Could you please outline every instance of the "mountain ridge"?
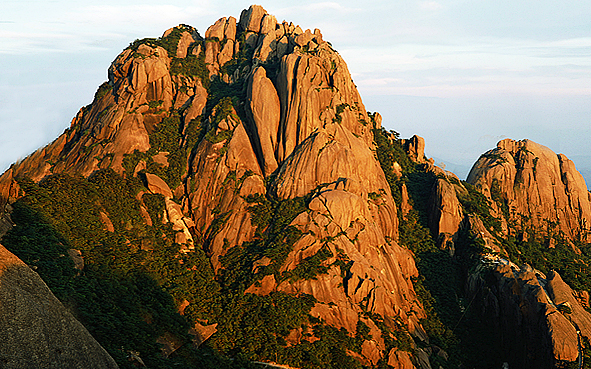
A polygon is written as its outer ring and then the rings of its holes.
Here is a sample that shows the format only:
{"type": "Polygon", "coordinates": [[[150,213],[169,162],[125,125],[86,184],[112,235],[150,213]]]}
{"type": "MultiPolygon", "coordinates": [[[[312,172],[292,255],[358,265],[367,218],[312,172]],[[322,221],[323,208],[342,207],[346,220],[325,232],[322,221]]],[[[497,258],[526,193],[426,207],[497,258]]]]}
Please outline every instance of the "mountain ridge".
{"type": "MultiPolygon", "coordinates": [[[[321,35],[286,22],[279,23],[260,6],[252,6],[236,18],[220,18],[202,35],[186,24],[167,30],[160,39],[136,40],[116,58],[109,69],[109,81],[100,86],[91,105],[82,108],[63,135],[10,168],[0,178],[0,190],[6,234],[2,241],[32,267],[49,257],[43,249],[29,250],[37,242],[62,250],[66,246],[82,255],[86,264],[78,274],[59,273],[51,263],[40,265],[40,275],[47,279],[62,301],[71,301],[80,318],[122,367],[137,357],[149,365],[246,366],[257,360],[301,367],[449,367],[475,362],[479,351],[470,345],[483,344],[486,338],[469,332],[468,325],[492,319],[498,341],[489,347],[488,362],[496,362],[501,345],[516,330],[502,313],[480,317],[474,310],[464,319],[464,297],[487,309],[509,296],[505,281],[495,287],[490,276],[519,285],[539,277],[495,265],[478,269],[482,259],[532,261],[547,269],[549,263],[518,250],[521,246],[538,247],[538,239],[553,244],[555,250],[585,251],[587,208],[577,172],[567,158],[536,160],[550,150],[522,141],[501,140],[499,152],[484,154],[467,183],[440,168],[424,155],[425,141],[417,136],[404,140],[382,128],[380,114],[367,112],[342,58],[321,35]],[[534,162],[558,172],[564,204],[578,202],[561,213],[570,223],[555,222],[562,232],[537,232],[540,222],[515,224],[503,204],[517,208],[529,199],[513,195],[498,167],[537,179],[534,162]],[[24,234],[28,220],[46,218],[51,237],[24,234]],[[122,337],[93,322],[116,316],[116,327],[126,327],[122,337]],[[89,292],[100,309],[94,312],[80,296],[89,292]],[[502,191],[491,192],[495,178],[502,191]]],[[[575,361],[578,350],[560,350],[552,330],[537,327],[545,355],[540,367],[575,361]]],[[[560,286],[572,308],[573,319],[588,319],[570,290],[560,286]]],[[[531,322],[537,317],[508,304],[502,310],[531,322]]],[[[534,306],[541,302],[525,292],[517,297],[534,306]]],[[[521,207],[519,215],[534,218],[530,208],[521,207]]],[[[519,362],[524,358],[512,352],[506,361],[519,362]]],[[[557,308],[563,323],[570,318],[557,308]]],[[[540,194],[547,184],[539,182],[540,194]]]]}

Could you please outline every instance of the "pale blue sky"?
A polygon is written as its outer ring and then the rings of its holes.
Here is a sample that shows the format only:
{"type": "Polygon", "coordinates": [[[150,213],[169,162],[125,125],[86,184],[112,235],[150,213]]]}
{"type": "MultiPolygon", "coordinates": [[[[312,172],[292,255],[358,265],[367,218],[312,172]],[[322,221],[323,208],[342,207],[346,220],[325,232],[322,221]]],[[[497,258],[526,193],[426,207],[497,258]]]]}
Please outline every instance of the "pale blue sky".
{"type": "MultiPolygon", "coordinates": [[[[516,139],[529,138],[571,158],[591,182],[591,0],[575,1],[486,1],[364,1],[310,2],[276,1],[260,4],[280,20],[291,21],[305,28],[318,28],[346,60],[368,110],[381,112],[385,128],[399,131],[404,138],[416,134],[425,137],[427,155],[445,163],[463,179],[478,156],[504,137],[516,139]]],[[[221,16],[239,17],[241,11],[252,3],[244,1],[64,1],[0,0],[0,172],[11,163],[53,140],[68,126],[80,107],[90,103],[97,87],[106,79],[110,63],[133,39],[159,36],[167,29],[180,23],[191,24],[202,33],[221,16]]]]}

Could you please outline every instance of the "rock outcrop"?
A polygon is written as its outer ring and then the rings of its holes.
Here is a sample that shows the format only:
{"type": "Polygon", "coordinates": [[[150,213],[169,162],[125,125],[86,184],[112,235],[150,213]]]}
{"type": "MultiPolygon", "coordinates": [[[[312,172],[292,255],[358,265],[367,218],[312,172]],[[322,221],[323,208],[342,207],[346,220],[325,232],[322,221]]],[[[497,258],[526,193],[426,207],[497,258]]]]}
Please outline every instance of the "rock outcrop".
{"type": "Polygon", "coordinates": [[[427,161],[425,157],[424,151],[425,147],[425,139],[419,136],[415,135],[408,139],[402,140],[402,144],[404,148],[408,154],[411,160],[417,163],[426,163],[427,161]]]}
{"type": "Polygon", "coordinates": [[[118,368],[117,364],[90,334],[82,324],[75,319],[51,292],[47,286],[35,272],[0,244],[0,362],[4,368],[118,368]]]}
{"type": "Polygon", "coordinates": [[[432,189],[430,203],[429,226],[440,247],[449,251],[453,255],[455,248],[455,243],[460,226],[464,218],[464,212],[461,204],[458,198],[458,194],[462,194],[468,192],[453,173],[446,172],[430,163],[428,163],[428,170],[435,175],[435,182],[432,189]]]}
{"type": "MultiPolygon", "coordinates": [[[[461,183],[459,179],[456,175],[441,168],[435,165],[433,159],[427,159],[424,152],[425,146],[425,142],[422,137],[415,135],[409,139],[401,139],[401,144],[405,151],[408,157],[413,163],[420,164],[421,170],[429,176],[433,178],[433,184],[430,190],[428,224],[432,234],[439,247],[447,250],[453,255],[455,251],[455,243],[460,226],[464,219],[464,212],[458,197],[467,193],[466,189],[461,183]]],[[[407,213],[411,207],[408,204],[408,191],[406,185],[401,187],[402,201],[401,209],[403,213],[407,213]]],[[[397,168],[393,168],[397,174],[400,172],[397,168]]]]}
{"type": "MultiPolygon", "coordinates": [[[[561,154],[556,154],[546,147],[528,140],[516,141],[506,139],[498,143],[496,148],[482,155],[472,168],[467,180],[486,197],[490,205],[490,213],[498,223],[493,227],[489,218],[488,229],[480,217],[473,214],[468,215],[462,225],[483,247],[483,263],[473,272],[469,274],[468,285],[474,299],[480,303],[481,315],[494,328],[496,342],[500,343],[499,351],[509,366],[546,368],[563,367],[576,361],[583,353],[579,343],[588,339],[591,327],[590,315],[583,307],[577,297],[585,295],[586,291],[574,292],[562,279],[557,271],[550,271],[547,276],[527,265],[519,267],[507,259],[510,253],[517,259],[522,251],[514,249],[510,252],[504,247],[514,247],[507,239],[530,244],[539,244],[541,256],[555,246],[555,242],[564,242],[573,254],[580,253],[572,241],[588,242],[590,209],[589,193],[582,177],[576,170],[573,163],[561,154]]],[[[549,264],[546,268],[562,268],[549,264]]]]}
{"type": "Polygon", "coordinates": [[[585,242],[589,241],[589,229],[591,222],[591,196],[580,173],[576,170],[572,161],[562,154],[556,154],[550,149],[529,140],[517,141],[506,139],[499,142],[496,148],[483,154],[474,165],[466,180],[477,187],[490,199],[497,216],[503,219],[505,232],[509,232],[507,224],[511,224],[518,232],[525,232],[529,226],[550,235],[561,232],[572,240],[581,240],[585,242]]]}

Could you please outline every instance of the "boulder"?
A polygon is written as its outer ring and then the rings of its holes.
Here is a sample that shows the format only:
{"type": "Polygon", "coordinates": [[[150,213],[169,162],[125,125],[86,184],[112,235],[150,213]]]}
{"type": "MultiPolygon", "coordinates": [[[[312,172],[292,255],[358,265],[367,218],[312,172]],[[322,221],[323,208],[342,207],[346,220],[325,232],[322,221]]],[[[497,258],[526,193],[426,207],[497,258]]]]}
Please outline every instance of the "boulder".
{"type": "Polygon", "coordinates": [[[204,325],[196,321],[194,328],[191,329],[189,333],[194,336],[193,340],[194,346],[198,347],[215,333],[217,332],[217,324],[204,325]]]}
{"type": "Polygon", "coordinates": [[[413,365],[412,358],[411,352],[398,350],[394,348],[390,350],[388,357],[388,366],[389,366],[395,369],[413,369],[417,368],[413,365]]]}
{"type": "Polygon", "coordinates": [[[80,271],[84,270],[84,259],[80,250],[72,249],[68,249],[68,254],[74,263],[74,268],[80,271]]]}
{"type": "Polygon", "coordinates": [[[224,16],[223,18],[221,18],[208,28],[205,34],[205,39],[212,38],[217,38],[218,41],[222,41],[225,37],[226,19],[224,16]]]}
{"type": "Polygon", "coordinates": [[[261,22],[263,18],[267,13],[265,9],[259,5],[251,5],[248,10],[243,10],[241,14],[239,24],[242,29],[248,31],[256,32],[257,33],[261,31],[261,22]]]}
{"type": "Polygon", "coordinates": [[[156,175],[149,173],[145,173],[145,177],[147,184],[148,189],[155,194],[160,194],[169,199],[173,197],[172,192],[166,182],[156,175]]]}
{"type": "Polygon", "coordinates": [[[431,196],[431,210],[429,214],[429,223],[432,233],[439,241],[441,247],[445,249],[449,249],[453,255],[454,245],[453,244],[463,219],[463,210],[457,196],[455,187],[450,181],[447,176],[437,178],[431,196]]]}

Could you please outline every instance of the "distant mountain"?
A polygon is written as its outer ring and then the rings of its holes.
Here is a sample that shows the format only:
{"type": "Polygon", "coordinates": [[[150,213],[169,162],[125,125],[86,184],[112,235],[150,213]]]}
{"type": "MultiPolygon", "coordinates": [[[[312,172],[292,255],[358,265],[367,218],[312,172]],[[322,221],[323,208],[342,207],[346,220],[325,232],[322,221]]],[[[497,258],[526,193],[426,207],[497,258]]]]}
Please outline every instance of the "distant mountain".
{"type": "MultiPolygon", "coordinates": [[[[425,157],[422,137],[403,139],[383,129],[379,113],[368,114],[344,61],[317,29],[313,32],[287,22],[281,22],[255,4],[236,18],[221,18],[201,36],[195,28],[183,24],[166,31],[161,38],[136,40],[111,63],[108,81],[99,87],[91,104],[82,108],[66,131],[52,143],[14,165],[0,177],[1,244],[37,272],[65,308],[83,324],[120,367],[254,368],[272,364],[297,368],[415,368],[502,367],[566,367],[585,355],[591,333],[591,317],[588,312],[590,195],[571,161],[532,141],[502,140],[496,148],[482,155],[464,182],[425,157]]],[[[12,330],[26,331],[28,326],[17,320],[0,333],[0,341],[12,330]]],[[[15,367],[26,366],[20,355],[1,359],[15,367]]],[[[52,366],[50,359],[43,359],[40,367],[52,366]]],[[[71,365],[85,368],[80,358],[71,365]]],[[[51,338],[39,337],[41,347],[51,338]]]]}

